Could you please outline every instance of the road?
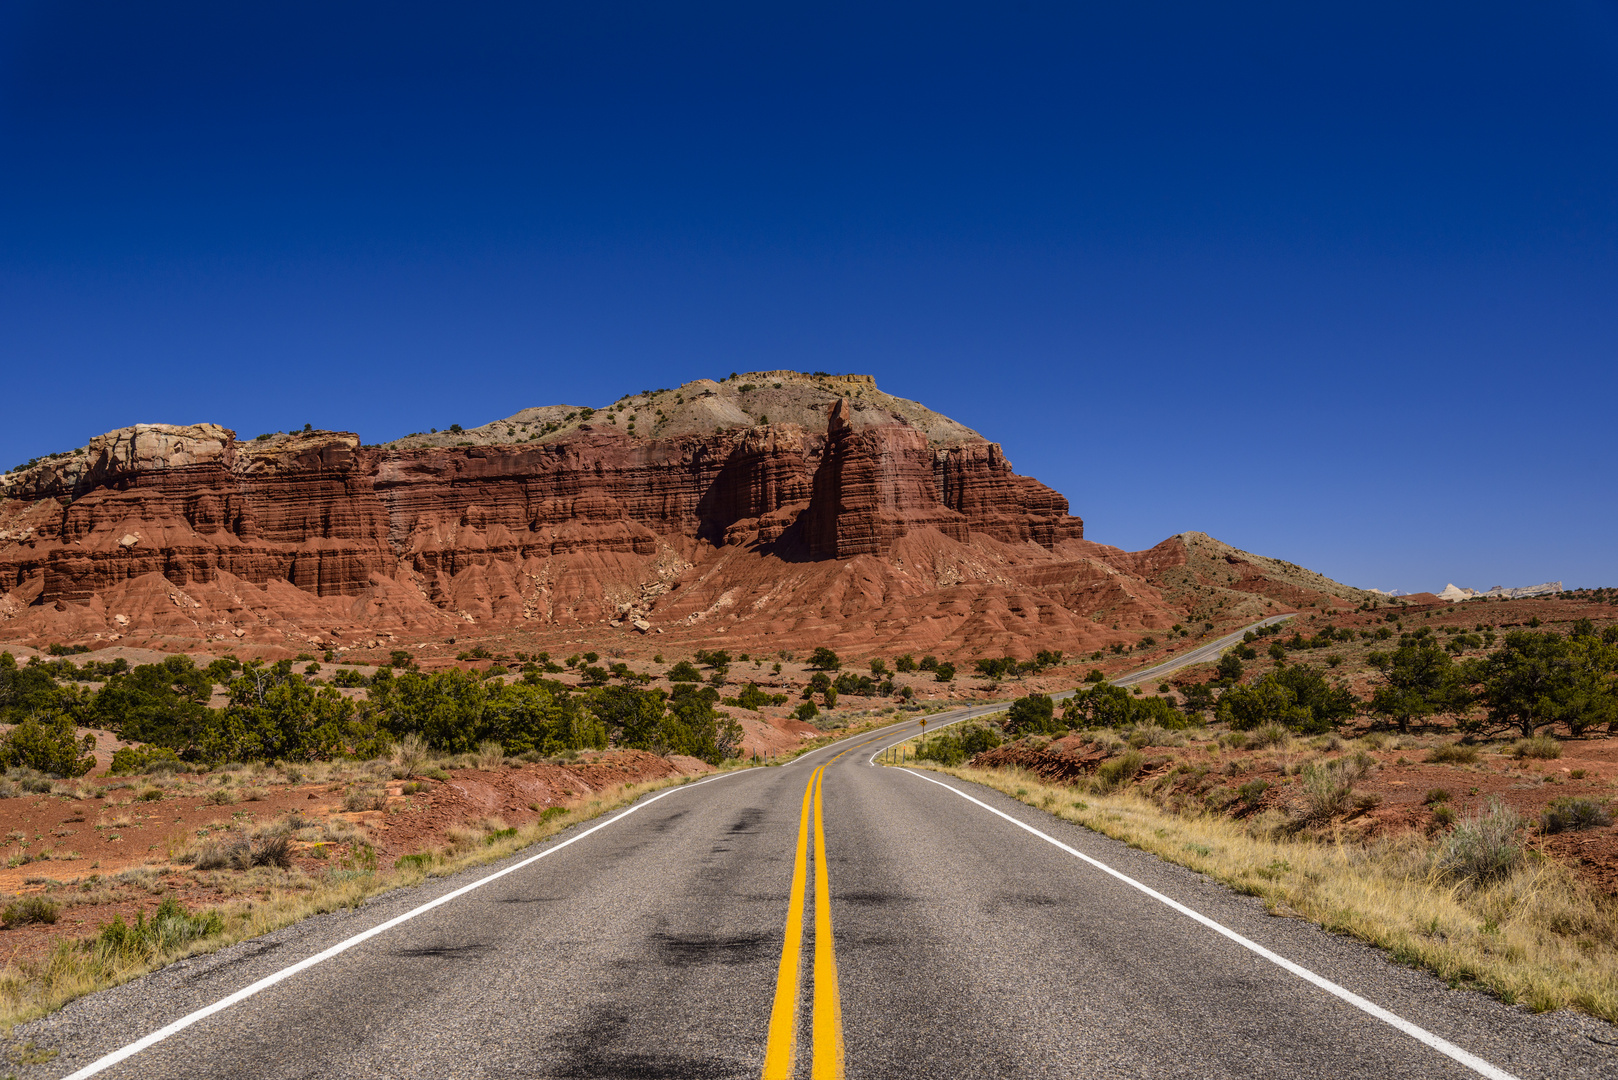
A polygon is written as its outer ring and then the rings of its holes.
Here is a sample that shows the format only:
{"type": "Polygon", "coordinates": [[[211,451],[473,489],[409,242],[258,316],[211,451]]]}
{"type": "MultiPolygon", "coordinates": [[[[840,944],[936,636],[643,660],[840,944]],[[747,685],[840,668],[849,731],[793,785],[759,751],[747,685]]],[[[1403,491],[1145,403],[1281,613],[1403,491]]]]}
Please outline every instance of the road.
{"type": "Polygon", "coordinates": [[[1143,670],[1124,675],[1113,681],[1119,685],[1132,685],[1160,678],[1191,664],[1216,661],[1227,648],[1241,641],[1246,632],[1281,622],[1294,617],[1291,613],[1268,617],[1234,632],[1198,646],[1185,653],[1170,658],[1143,670]]]}
{"type": "Polygon", "coordinates": [[[743,770],[649,796],[624,813],[578,827],[505,862],[381,897],[359,910],[320,917],[79,1001],[15,1034],[61,1054],[48,1064],[19,1068],[21,1077],[748,1077],[1370,1077],[1589,1077],[1618,1075],[1611,1027],[1568,1015],[1534,1016],[1389,962],[1375,950],[1265,910],[1208,879],[984,789],[945,776],[871,764],[882,748],[915,733],[914,721],[819,749],[786,766],[743,770]]]}

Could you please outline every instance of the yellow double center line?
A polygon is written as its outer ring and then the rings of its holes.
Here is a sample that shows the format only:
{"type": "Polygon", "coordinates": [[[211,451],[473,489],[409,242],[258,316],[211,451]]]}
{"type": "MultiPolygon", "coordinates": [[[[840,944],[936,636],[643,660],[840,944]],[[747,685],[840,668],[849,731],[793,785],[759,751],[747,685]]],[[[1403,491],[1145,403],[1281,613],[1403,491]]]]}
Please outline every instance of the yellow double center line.
{"type": "Polygon", "coordinates": [[[823,822],[821,789],[825,765],[814,771],[804,791],[783,948],[770,1022],[763,1074],[764,1080],[787,1080],[792,1075],[797,1024],[804,913],[806,903],[810,814],[812,804],[815,858],[815,952],[813,973],[812,1054],[811,1076],[816,1080],[840,1080],[844,1075],[844,1049],[823,822]]]}

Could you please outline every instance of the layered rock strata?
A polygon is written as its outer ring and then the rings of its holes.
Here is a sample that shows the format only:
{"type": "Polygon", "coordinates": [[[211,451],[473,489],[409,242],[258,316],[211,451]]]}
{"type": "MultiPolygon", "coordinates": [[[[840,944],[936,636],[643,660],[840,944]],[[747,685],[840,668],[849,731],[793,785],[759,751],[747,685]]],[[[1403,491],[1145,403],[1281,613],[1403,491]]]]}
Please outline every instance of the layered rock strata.
{"type": "MultiPolygon", "coordinates": [[[[83,605],[123,583],[155,573],[178,588],[212,583],[221,576],[256,585],[282,581],[317,597],[360,597],[378,589],[378,578],[408,585],[434,606],[452,609],[457,578],[499,564],[542,578],[533,563],[569,556],[643,563],[665,552],[689,562],[697,547],[751,547],[792,558],[839,559],[881,552],[912,530],[934,529],[963,544],[975,528],[997,538],[1054,542],[1083,535],[1059,494],[1012,472],[993,443],[938,449],[896,415],[886,424],[852,427],[848,403],[837,402],[822,433],[790,424],[741,427],[708,435],[643,440],[602,424],[582,424],[565,439],[544,444],[403,450],[368,449],[349,433],[306,432],[268,442],[239,442],[232,431],[212,425],[142,425],[100,436],[84,449],[8,477],[0,529],[0,590],[32,605],[83,605]]],[[[668,577],[620,566],[618,576],[668,577]]]]}
{"type": "Polygon", "coordinates": [[[217,425],[136,425],[0,477],[0,640],[39,643],[141,642],[176,649],[216,640],[286,650],[523,636],[545,647],[572,647],[580,634],[645,633],[766,651],[827,645],[855,653],[1026,656],[1039,647],[1087,652],[1181,623],[1249,618],[1300,605],[1363,603],[1365,595],[1291,564],[1248,554],[1193,532],[1135,554],[1091,542],[1059,493],[1013,471],[997,445],[917,404],[880,394],[868,380],[768,373],[644,394],[600,411],[549,407],[517,414],[508,444],[490,424],[472,445],[363,446],[355,434],[309,431],[244,441],[217,425]],[[764,407],[814,424],[764,420],[764,407]],[[647,437],[662,422],[671,434],[647,437]]]}

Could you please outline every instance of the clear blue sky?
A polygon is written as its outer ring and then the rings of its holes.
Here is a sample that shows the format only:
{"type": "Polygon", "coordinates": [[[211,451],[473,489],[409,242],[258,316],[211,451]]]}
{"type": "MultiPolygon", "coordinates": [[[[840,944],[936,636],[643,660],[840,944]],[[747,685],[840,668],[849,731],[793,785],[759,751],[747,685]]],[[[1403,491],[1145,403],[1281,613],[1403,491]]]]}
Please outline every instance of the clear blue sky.
{"type": "Polygon", "coordinates": [[[12,2],[0,7],[0,458],[6,466],[132,422],[221,422],[247,435],[309,422],[378,441],[422,428],[480,423],[538,403],[604,404],[624,393],[737,370],[785,367],[863,372],[1002,441],[1016,466],[1066,493],[1094,539],[1138,549],[1190,528],[1366,586],[1618,585],[1618,7],[1612,3],[1242,4],[453,4],[12,2]]]}

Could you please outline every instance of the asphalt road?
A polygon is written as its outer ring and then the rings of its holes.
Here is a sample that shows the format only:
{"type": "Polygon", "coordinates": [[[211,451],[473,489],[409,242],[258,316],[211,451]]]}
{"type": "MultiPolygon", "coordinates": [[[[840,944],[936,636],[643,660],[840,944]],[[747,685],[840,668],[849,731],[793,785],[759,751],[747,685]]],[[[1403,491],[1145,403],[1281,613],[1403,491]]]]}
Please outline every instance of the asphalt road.
{"type": "Polygon", "coordinates": [[[1125,675],[1113,681],[1120,685],[1132,685],[1160,678],[1178,669],[1192,664],[1216,661],[1224,650],[1242,640],[1244,634],[1248,631],[1282,622],[1293,617],[1290,613],[1268,617],[1232,633],[1213,640],[1145,669],[1125,675]]]}
{"type": "Polygon", "coordinates": [[[1618,1076],[1614,1028],[1570,1014],[1536,1016],[1392,964],[1372,949],[1265,910],[1204,877],[955,778],[870,764],[880,748],[915,733],[914,721],[810,753],[790,765],[731,773],[641,800],[628,814],[584,825],[499,864],[386,896],[356,911],[320,917],[85,999],[14,1034],[60,1056],[17,1071],[24,1077],[761,1077],[769,1056],[781,1076],[938,1077],[1573,1077],[1618,1076]],[[108,1064],[105,1057],[376,927],[386,928],[108,1064]],[[801,938],[784,934],[795,909],[801,938]],[[436,899],[438,906],[386,927],[436,899]]]}

